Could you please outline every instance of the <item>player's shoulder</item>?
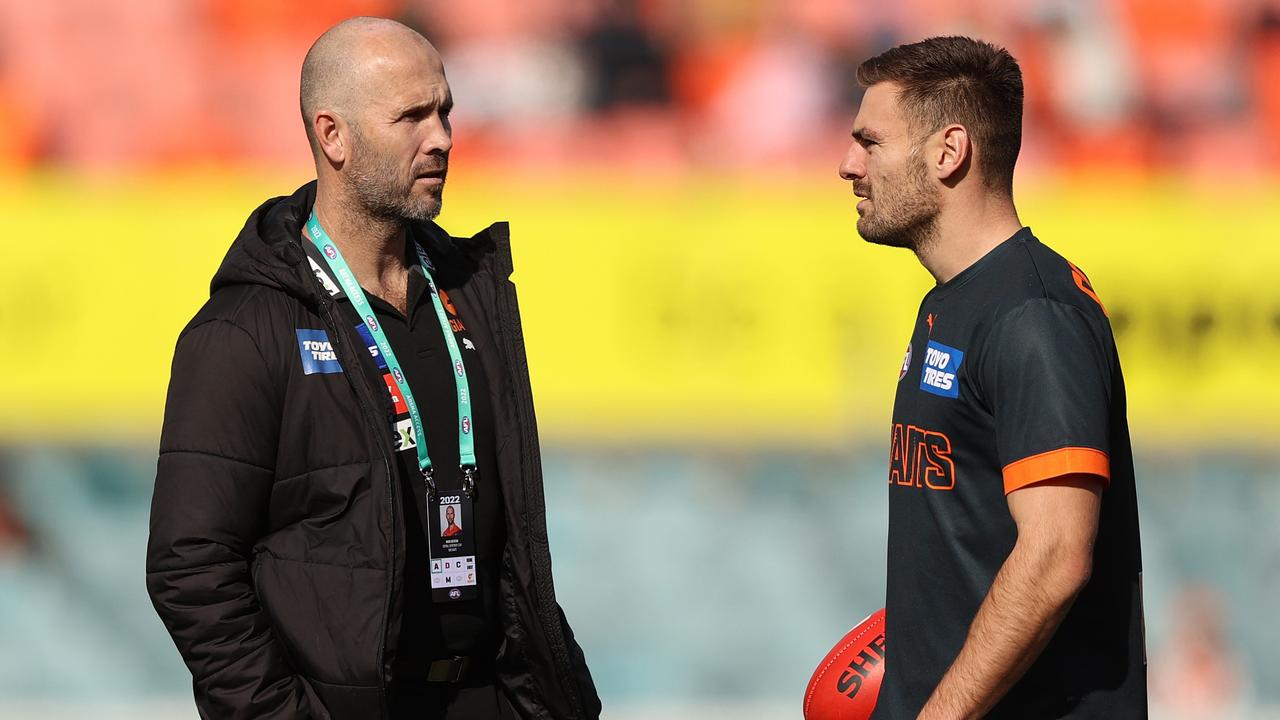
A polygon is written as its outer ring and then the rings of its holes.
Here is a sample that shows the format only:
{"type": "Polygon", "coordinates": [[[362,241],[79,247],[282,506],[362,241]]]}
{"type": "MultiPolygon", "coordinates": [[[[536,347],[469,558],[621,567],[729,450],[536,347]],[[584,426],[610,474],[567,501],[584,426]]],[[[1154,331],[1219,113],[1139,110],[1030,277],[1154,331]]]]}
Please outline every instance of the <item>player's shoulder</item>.
{"type": "Polygon", "coordinates": [[[1011,240],[1014,245],[1007,254],[1008,261],[1012,266],[1004,275],[1012,286],[1004,304],[1004,312],[1012,312],[1029,304],[1066,306],[1073,308],[1094,322],[1107,323],[1105,306],[1085,271],[1036,237],[1027,229],[1011,240]]]}
{"type": "Polygon", "coordinates": [[[268,358],[284,357],[296,344],[297,328],[320,328],[319,319],[305,309],[297,299],[278,289],[252,285],[238,285],[219,288],[214,292],[178,335],[178,346],[194,341],[198,345],[212,348],[232,360],[250,349],[258,356],[268,358]],[[204,336],[201,340],[194,340],[195,335],[204,336]]]}
{"type": "Polygon", "coordinates": [[[289,314],[295,301],[285,293],[275,289],[251,285],[238,285],[216,289],[189,322],[184,332],[210,322],[222,322],[247,328],[259,324],[265,319],[289,314]]]}
{"type": "MultiPolygon", "coordinates": [[[[975,347],[975,363],[983,368],[982,375],[988,379],[1000,376],[1001,369],[1016,366],[1029,373],[1039,363],[1071,368],[1076,363],[1097,361],[1099,367],[1109,366],[1115,359],[1115,341],[1106,312],[1087,276],[1080,268],[1032,235],[1026,228],[1003,248],[997,272],[988,274],[987,285],[995,295],[981,344],[975,347]]],[[[1037,384],[1036,391],[1047,391],[1047,387],[1037,384]]]]}

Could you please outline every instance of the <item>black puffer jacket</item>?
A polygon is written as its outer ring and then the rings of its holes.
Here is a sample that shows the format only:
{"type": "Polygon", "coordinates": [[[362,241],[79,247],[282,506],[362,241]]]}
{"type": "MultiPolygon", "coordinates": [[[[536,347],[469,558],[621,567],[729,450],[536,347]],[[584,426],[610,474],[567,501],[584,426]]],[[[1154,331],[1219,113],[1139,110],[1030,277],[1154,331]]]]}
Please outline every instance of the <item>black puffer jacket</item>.
{"type": "MultiPolygon", "coordinates": [[[[381,379],[367,374],[357,355],[365,346],[314,278],[301,247],[301,230],[316,196],[313,182],[289,197],[270,200],[251,215],[212,282],[210,299],[181,334],[176,349],[163,427],[147,558],[147,585],[155,606],[193,675],[196,704],[204,718],[383,718],[399,626],[405,526],[393,457],[389,400],[381,379]],[[297,329],[324,329],[345,372],[303,375],[297,329]]],[[[547,537],[539,448],[505,224],[494,225],[469,240],[453,238],[426,222],[411,230],[438,257],[439,280],[472,328],[488,374],[508,535],[501,572],[500,593],[505,638],[498,663],[498,678],[512,704],[527,719],[585,720],[599,717],[600,705],[588,669],[554,595],[547,537]]]]}

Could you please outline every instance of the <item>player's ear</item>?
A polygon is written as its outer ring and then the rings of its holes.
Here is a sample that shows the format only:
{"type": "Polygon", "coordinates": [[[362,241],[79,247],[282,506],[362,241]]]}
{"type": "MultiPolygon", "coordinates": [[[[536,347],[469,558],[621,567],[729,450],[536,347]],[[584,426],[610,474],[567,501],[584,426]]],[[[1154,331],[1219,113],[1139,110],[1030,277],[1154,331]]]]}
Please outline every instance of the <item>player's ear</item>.
{"type": "Polygon", "coordinates": [[[320,110],[313,119],[313,128],[320,150],[332,165],[340,167],[344,164],[349,151],[348,147],[350,132],[348,124],[337,114],[328,110],[320,110]]]}
{"type": "Polygon", "coordinates": [[[939,179],[944,182],[960,180],[972,154],[972,147],[967,129],[963,125],[951,124],[940,130],[937,135],[938,140],[932,159],[932,169],[939,179]]]}

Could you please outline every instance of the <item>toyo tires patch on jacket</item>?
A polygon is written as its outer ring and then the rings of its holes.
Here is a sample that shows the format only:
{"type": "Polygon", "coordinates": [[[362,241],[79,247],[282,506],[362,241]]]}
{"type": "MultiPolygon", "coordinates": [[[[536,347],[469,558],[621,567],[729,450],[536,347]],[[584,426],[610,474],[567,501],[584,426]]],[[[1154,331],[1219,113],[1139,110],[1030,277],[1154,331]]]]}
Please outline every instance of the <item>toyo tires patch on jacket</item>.
{"type": "Polygon", "coordinates": [[[324,374],[341,373],[342,369],[325,331],[318,329],[297,329],[296,332],[304,374],[308,375],[320,373],[324,374]]]}

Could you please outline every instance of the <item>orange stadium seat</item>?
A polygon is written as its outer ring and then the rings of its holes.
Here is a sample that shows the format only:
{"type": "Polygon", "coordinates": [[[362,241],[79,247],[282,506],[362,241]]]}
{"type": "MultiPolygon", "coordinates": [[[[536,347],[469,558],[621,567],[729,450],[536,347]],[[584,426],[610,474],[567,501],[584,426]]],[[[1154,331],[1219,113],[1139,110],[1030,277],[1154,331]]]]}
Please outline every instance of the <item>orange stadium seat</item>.
{"type": "Polygon", "coordinates": [[[1260,37],[1253,50],[1250,80],[1253,97],[1264,130],[1261,134],[1267,139],[1270,162],[1280,161],[1280,79],[1280,28],[1274,28],[1260,37]]]}
{"type": "Polygon", "coordinates": [[[1164,0],[1116,0],[1120,18],[1125,21],[1128,38],[1134,53],[1141,86],[1147,90],[1150,99],[1161,107],[1203,102],[1221,92],[1224,86],[1222,74],[1227,68],[1237,36],[1240,14],[1238,0],[1181,0],[1172,3],[1164,0]]]}

